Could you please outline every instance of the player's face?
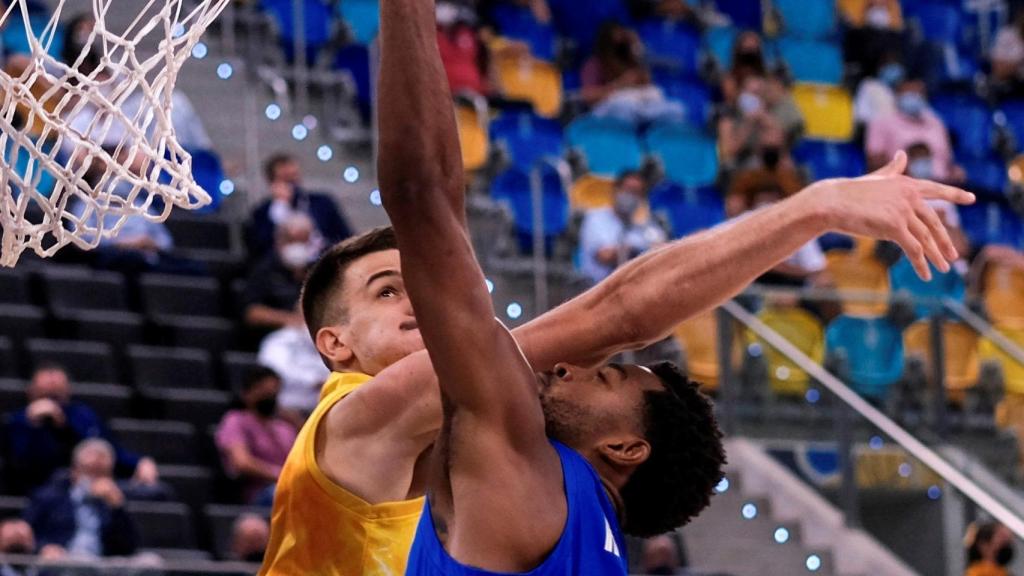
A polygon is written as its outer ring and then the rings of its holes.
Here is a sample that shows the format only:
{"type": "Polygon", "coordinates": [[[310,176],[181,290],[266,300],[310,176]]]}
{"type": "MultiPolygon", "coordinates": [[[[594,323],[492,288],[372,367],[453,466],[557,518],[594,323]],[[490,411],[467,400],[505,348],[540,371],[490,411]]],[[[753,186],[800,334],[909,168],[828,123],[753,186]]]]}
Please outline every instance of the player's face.
{"type": "Polygon", "coordinates": [[[587,369],[565,364],[558,364],[553,371],[538,375],[541,402],[544,410],[548,435],[584,453],[597,448],[606,441],[617,438],[643,437],[643,392],[665,389],[660,379],[643,366],[623,365],[613,363],[594,369],[587,369]]]}
{"type": "Polygon", "coordinates": [[[374,375],[392,364],[413,353],[425,348],[402,277],[398,250],[389,250],[370,254],[352,263],[347,269],[344,284],[344,301],[348,310],[347,323],[342,327],[343,339],[354,355],[362,372],[374,375]]]}

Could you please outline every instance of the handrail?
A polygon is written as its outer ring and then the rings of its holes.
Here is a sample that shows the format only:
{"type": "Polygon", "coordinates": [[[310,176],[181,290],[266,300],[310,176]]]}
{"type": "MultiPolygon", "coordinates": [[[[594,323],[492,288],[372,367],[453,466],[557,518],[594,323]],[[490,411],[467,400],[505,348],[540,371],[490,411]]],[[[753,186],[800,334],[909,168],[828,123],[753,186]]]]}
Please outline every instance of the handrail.
{"type": "Polygon", "coordinates": [[[114,574],[121,570],[126,574],[142,574],[149,573],[158,574],[175,573],[216,574],[252,574],[259,568],[258,564],[234,561],[194,560],[161,560],[152,564],[138,563],[132,559],[124,558],[79,559],[67,558],[56,560],[44,560],[37,556],[6,554],[0,553],[0,565],[31,566],[51,570],[65,570],[72,571],[80,569],[91,571],[98,569],[110,570],[114,574]]]}
{"type": "Polygon", "coordinates": [[[861,397],[854,391],[788,341],[734,301],[721,305],[726,312],[785,356],[830,391],[841,401],[867,420],[981,508],[1008,528],[1019,537],[1024,538],[1024,520],[1003,504],[995,499],[979,486],[947,461],[861,397]]]}

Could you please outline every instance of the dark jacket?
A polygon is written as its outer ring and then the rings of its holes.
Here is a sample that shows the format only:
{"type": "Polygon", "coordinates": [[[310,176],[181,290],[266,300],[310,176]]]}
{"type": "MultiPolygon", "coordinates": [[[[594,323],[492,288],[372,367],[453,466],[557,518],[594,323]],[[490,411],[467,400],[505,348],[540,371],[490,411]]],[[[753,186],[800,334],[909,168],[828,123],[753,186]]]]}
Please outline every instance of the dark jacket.
{"type": "MultiPolygon", "coordinates": [[[[318,231],[328,246],[352,236],[352,232],[333,200],[325,194],[309,192],[296,188],[291,208],[309,215],[318,231]]],[[[273,251],[275,240],[275,225],[270,216],[271,199],[260,204],[254,211],[246,233],[250,260],[258,261],[273,251]]]]}

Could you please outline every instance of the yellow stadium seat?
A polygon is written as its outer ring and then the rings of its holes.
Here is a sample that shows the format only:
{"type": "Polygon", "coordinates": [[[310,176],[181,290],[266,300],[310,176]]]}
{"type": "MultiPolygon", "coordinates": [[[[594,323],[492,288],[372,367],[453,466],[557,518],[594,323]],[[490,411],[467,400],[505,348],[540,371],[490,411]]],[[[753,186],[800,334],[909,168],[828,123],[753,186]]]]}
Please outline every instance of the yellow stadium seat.
{"type": "Polygon", "coordinates": [[[497,59],[495,66],[499,83],[505,96],[511,99],[530,101],[539,115],[549,118],[554,118],[560,114],[563,102],[563,93],[561,72],[552,64],[527,56],[504,56],[497,59]]]}
{"type": "Polygon", "coordinates": [[[832,251],[826,254],[827,269],[838,290],[862,293],[873,293],[879,297],[879,301],[843,301],[842,306],[844,314],[853,316],[872,317],[885,314],[888,308],[887,296],[890,291],[890,282],[887,268],[871,255],[852,251],[832,251]]]}
{"type": "MultiPolygon", "coordinates": [[[[709,311],[690,319],[678,326],[675,332],[675,337],[678,343],[685,353],[687,374],[693,380],[701,384],[702,389],[708,392],[717,391],[719,385],[720,365],[718,354],[718,319],[715,311],[709,311]]],[[[738,358],[739,347],[734,347],[733,352],[734,360],[738,358]]]]}
{"type": "MultiPolygon", "coordinates": [[[[824,361],[825,351],[824,329],[817,318],[801,308],[784,308],[772,307],[762,312],[759,317],[766,325],[777,332],[816,362],[820,364],[824,361]]],[[[748,331],[747,335],[748,343],[760,342],[768,364],[770,385],[775,394],[789,396],[803,396],[806,392],[811,380],[809,375],[777,350],[748,331]]]]}
{"type": "MultiPolygon", "coordinates": [[[[844,20],[856,27],[864,26],[864,10],[868,0],[838,0],[838,7],[844,20]]],[[[899,0],[889,0],[887,2],[892,21],[892,29],[901,30],[904,25],[901,7],[899,0]]]]}
{"type": "MultiPolygon", "coordinates": [[[[1005,383],[1005,389],[1007,394],[1024,396],[1024,365],[1009,355],[993,342],[987,339],[983,339],[980,344],[980,355],[983,360],[994,360],[1002,365],[1005,383]]],[[[1024,349],[1024,323],[1014,325],[1002,325],[995,327],[1001,334],[1024,349]]]]}
{"type": "Polygon", "coordinates": [[[470,172],[478,170],[486,164],[489,154],[489,139],[485,121],[481,119],[476,109],[469,106],[459,105],[456,109],[456,116],[464,166],[465,170],[470,172]]]}
{"type": "Polygon", "coordinates": [[[1017,323],[1024,322],[1024,270],[1006,266],[990,265],[985,273],[983,300],[990,317],[997,323],[1017,323]]]}
{"type": "Polygon", "coordinates": [[[853,137],[854,131],[853,103],[849,94],[844,88],[814,84],[800,83],[793,87],[793,98],[804,118],[807,137],[822,140],[847,141],[853,137]]]}
{"type": "Polygon", "coordinates": [[[575,210],[587,210],[595,208],[607,207],[613,205],[614,187],[614,179],[587,174],[578,179],[572,186],[570,192],[570,205],[575,210]]]}
{"type": "MultiPolygon", "coordinates": [[[[980,370],[979,335],[970,327],[961,323],[946,321],[943,326],[944,354],[944,372],[948,400],[961,405],[966,391],[978,382],[980,370]]],[[[925,375],[930,378],[933,370],[931,337],[929,320],[921,320],[908,327],[904,333],[904,348],[907,356],[916,356],[925,361],[925,375]]]]}

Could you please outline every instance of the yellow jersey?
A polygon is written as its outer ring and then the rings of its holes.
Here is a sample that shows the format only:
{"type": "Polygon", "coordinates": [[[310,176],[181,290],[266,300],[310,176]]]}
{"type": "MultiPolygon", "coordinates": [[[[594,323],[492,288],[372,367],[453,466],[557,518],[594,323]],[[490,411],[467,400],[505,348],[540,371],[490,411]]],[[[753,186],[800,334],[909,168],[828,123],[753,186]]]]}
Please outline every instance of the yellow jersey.
{"type": "Polygon", "coordinates": [[[407,560],[424,503],[424,498],[390,503],[370,504],[331,481],[318,466],[315,455],[315,441],[317,428],[332,406],[373,377],[364,374],[332,373],[322,389],[319,403],[300,432],[279,477],[274,498],[270,538],[260,576],[294,576],[305,575],[328,576],[400,576],[404,574],[407,560]]]}

